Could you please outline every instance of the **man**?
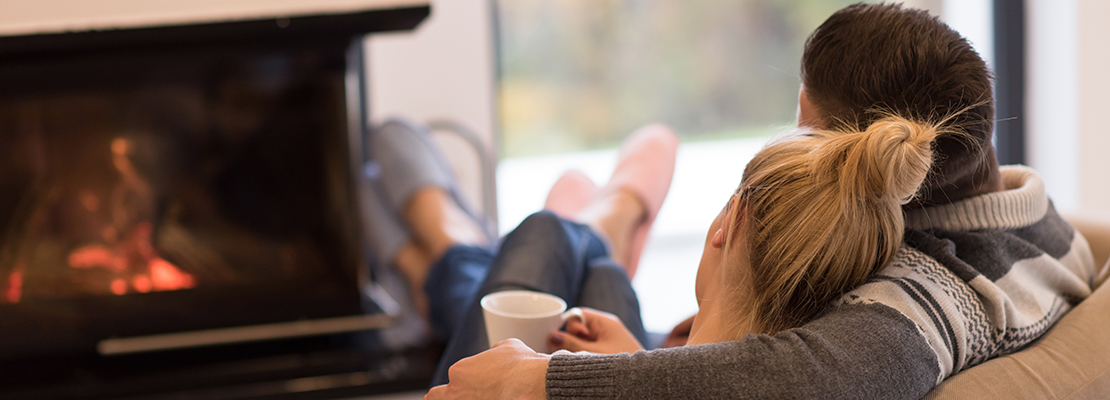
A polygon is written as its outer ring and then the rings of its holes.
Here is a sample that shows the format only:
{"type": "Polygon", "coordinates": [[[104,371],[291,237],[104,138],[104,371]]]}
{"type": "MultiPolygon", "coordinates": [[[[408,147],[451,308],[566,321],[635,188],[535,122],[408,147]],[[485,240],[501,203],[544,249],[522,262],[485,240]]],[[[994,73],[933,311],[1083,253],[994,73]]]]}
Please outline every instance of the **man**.
{"type": "Polygon", "coordinates": [[[880,4],[856,4],[836,12],[808,38],[802,64],[802,87],[799,97],[799,124],[829,129],[848,128],[861,130],[889,113],[930,122],[953,116],[945,126],[967,133],[936,141],[937,157],[924,190],[906,208],[906,236],[894,261],[830,306],[825,314],[800,327],[769,335],[748,335],[737,341],[619,354],[566,353],[538,354],[515,340],[504,341],[490,350],[453,365],[449,384],[431,389],[427,399],[545,398],[921,398],[944,378],[996,356],[1016,351],[1040,336],[1078,300],[1086,297],[1106,276],[1094,267],[1086,241],[1055,213],[1035,172],[1023,167],[1000,169],[991,146],[993,107],[989,73],[984,62],[960,35],[924,12],[880,4]]]}

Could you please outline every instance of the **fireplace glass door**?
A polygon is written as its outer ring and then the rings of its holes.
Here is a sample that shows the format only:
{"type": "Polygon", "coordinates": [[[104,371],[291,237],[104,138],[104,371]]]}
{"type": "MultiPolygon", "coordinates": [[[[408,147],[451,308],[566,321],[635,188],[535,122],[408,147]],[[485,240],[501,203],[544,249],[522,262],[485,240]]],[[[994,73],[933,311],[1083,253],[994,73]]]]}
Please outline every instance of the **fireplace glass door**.
{"type": "Polygon", "coordinates": [[[346,82],[349,59],[347,42],[310,45],[224,46],[183,46],[44,55],[0,63],[0,358],[26,356],[55,351],[88,351],[96,341],[111,338],[350,315],[362,312],[359,292],[361,259],[353,205],[346,82]]]}

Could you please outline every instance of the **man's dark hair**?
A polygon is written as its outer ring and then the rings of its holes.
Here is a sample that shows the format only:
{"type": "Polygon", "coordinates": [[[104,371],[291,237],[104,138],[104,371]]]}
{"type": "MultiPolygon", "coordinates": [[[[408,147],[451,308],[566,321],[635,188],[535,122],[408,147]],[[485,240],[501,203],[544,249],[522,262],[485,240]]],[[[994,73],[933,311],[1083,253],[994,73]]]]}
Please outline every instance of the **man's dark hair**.
{"type": "Polygon", "coordinates": [[[839,10],[831,16],[808,37],[803,55],[801,75],[807,96],[830,129],[864,130],[874,121],[892,113],[912,120],[935,122],[947,117],[952,117],[946,126],[963,130],[975,140],[946,137],[938,138],[936,143],[938,156],[919,197],[925,202],[937,197],[963,198],[988,180],[997,163],[991,142],[994,113],[991,75],[984,61],[961,35],[923,10],[903,9],[899,4],[868,4],[858,3],[839,10]]]}

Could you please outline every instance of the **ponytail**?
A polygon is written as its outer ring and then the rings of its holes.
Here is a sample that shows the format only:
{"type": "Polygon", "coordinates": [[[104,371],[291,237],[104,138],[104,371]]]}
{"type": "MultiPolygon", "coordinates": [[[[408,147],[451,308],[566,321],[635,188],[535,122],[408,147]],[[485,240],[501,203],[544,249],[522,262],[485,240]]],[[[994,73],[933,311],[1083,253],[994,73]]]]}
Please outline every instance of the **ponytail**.
{"type": "MultiPolygon", "coordinates": [[[[755,309],[737,310],[737,315],[749,315],[745,325],[763,333],[771,333],[800,325],[813,318],[835,298],[861,284],[873,273],[891,260],[901,244],[904,224],[901,206],[912,200],[925,180],[934,158],[933,142],[942,132],[937,124],[915,122],[896,116],[888,116],[873,123],[863,132],[819,130],[803,130],[796,134],[773,141],[757,154],[747,166],[738,193],[744,216],[732,220],[726,237],[725,258],[729,259],[736,245],[746,245],[752,271],[733,289],[746,291],[747,305],[755,309]],[[741,244],[735,240],[740,229],[744,229],[746,239],[741,244]]],[[[735,270],[725,267],[726,282],[738,282],[735,270]]]]}

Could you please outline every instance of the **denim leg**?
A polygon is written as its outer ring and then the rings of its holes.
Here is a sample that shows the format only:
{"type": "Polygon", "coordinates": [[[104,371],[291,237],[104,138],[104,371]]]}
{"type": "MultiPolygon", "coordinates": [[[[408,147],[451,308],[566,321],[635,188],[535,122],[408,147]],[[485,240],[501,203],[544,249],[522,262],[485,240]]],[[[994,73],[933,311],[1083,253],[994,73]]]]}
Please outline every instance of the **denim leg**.
{"type": "Polygon", "coordinates": [[[479,301],[486,294],[506,290],[522,289],[549,293],[563,298],[571,307],[579,305],[582,294],[589,303],[585,305],[616,314],[635,332],[643,332],[638,305],[628,279],[621,268],[610,259],[607,248],[597,235],[587,226],[564,220],[548,212],[539,212],[529,217],[505,237],[484,281],[465,306],[465,313],[450,338],[433,380],[433,385],[448,383],[447,369],[457,361],[485,350],[489,348],[482,311],[479,301]]]}
{"type": "Polygon", "coordinates": [[[588,272],[580,293],[576,306],[590,307],[596,309],[605,311],[616,315],[643,346],[650,349],[653,345],[649,342],[647,333],[641,318],[640,307],[637,296],[625,271],[621,266],[609,258],[605,257],[592,260],[589,264],[588,272]]]}
{"type": "Polygon", "coordinates": [[[429,303],[429,318],[433,331],[438,338],[447,339],[457,328],[475,294],[486,277],[494,258],[494,252],[489,249],[471,246],[455,246],[447,251],[429,270],[424,287],[429,303]]]}

